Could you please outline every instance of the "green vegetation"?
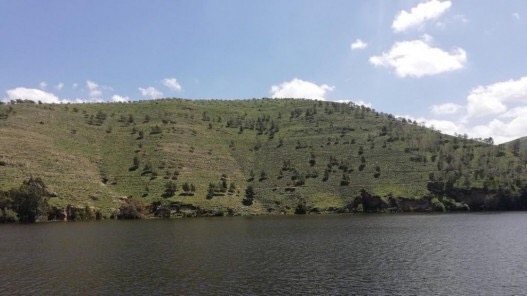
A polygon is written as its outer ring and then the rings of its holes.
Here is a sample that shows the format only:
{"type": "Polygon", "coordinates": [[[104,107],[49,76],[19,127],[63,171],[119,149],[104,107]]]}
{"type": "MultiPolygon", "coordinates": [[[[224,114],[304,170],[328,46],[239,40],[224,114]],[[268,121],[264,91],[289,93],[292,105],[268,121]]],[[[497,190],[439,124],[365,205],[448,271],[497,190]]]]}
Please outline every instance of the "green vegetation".
{"type": "Polygon", "coordinates": [[[0,206],[2,213],[2,217],[0,217],[0,222],[13,222],[17,220],[23,223],[33,223],[42,217],[47,215],[48,205],[48,197],[52,195],[47,189],[43,181],[39,178],[34,178],[32,177],[22,183],[20,187],[12,189],[6,192],[0,192],[0,206]],[[16,217],[12,215],[16,213],[16,217]]]}
{"type": "Polygon", "coordinates": [[[0,106],[0,192],[0,207],[5,201],[5,192],[15,189],[32,176],[39,176],[55,194],[45,200],[56,213],[48,217],[52,219],[72,218],[71,213],[62,214],[63,209],[75,209],[77,220],[105,217],[139,218],[151,215],[162,217],[210,215],[251,215],[281,213],[291,214],[337,212],[490,210],[527,209],[527,151],[524,140],[496,146],[491,139],[468,139],[464,134],[456,137],[445,135],[414,122],[350,103],[339,103],[319,101],[258,99],[239,101],[165,99],[130,103],[72,104],[59,105],[37,104],[25,101],[0,106]]]}

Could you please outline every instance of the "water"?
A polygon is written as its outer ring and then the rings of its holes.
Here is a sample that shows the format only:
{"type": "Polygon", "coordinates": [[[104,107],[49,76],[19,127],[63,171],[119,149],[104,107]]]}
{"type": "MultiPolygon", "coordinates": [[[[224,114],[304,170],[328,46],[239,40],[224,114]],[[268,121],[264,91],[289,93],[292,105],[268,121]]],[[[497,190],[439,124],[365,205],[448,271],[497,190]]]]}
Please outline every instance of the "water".
{"type": "Polygon", "coordinates": [[[527,295],[527,213],[505,213],[500,214],[360,215],[331,215],[325,216],[204,218],[175,220],[111,221],[80,223],[53,223],[33,225],[0,225],[0,295],[79,295],[359,295],[527,295]]]}

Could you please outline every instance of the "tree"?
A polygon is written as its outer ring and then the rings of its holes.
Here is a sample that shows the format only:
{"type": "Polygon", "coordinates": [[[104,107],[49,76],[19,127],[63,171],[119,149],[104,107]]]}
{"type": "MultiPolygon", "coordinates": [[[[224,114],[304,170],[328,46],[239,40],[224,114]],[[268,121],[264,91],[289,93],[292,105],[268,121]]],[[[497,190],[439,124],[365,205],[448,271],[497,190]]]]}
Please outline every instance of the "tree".
{"type": "Polygon", "coordinates": [[[252,205],[255,197],[255,194],[254,189],[252,185],[248,185],[245,191],[245,196],[243,200],[242,201],[243,205],[248,206],[252,205]]]}
{"type": "Polygon", "coordinates": [[[518,157],[520,155],[521,149],[521,141],[518,139],[517,139],[512,142],[511,149],[513,154],[518,157]]]}
{"type": "Polygon", "coordinates": [[[268,178],[266,173],[263,169],[260,174],[260,178],[259,181],[263,181],[267,179],[268,179],[268,178]]]}
{"type": "Polygon", "coordinates": [[[314,166],[316,163],[316,157],[314,153],[312,151],[311,153],[311,157],[309,161],[310,166],[314,166]]]}
{"type": "Polygon", "coordinates": [[[229,191],[230,193],[234,193],[236,191],[236,187],[234,182],[231,182],[229,186],[228,192],[229,191]]]}
{"type": "Polygon", "coordinates": [[[361,159],[361,165],[359,167],[359,171],[361,171],[365,168],[366,164],[366,160],[364,156],[362,156],[361,159]]]}
{"type": "Polygon", "coordinates": [[[215,195],[216,190],[215,189],[216,186],[212,183],[209,183],[209,187],[208,189],[206,198],[208,199],[212,199],[215,195]]]}
{"type": "Polygon", "coordinates": [[[12,204],[11,198],[9,194],[9,192],[0,191],[0,210],[1,214],[0,219],[0,223],[13,222],[14,222],[14,217],[9,217],[8,212],[8,211],[11,207],[11,202],[12,204]]]}
{"type": "Polygon", "coordinates": [[[250,170],[249,175],[249,179],[248,177],[247,181],[250,182],[254,181],[255,174],[254,174],[253,170],[250,170]]]}
{"type": "Polygon", "coordinates": [[[152,168],[152,164],[149,162],[147,162],[144,167],[143,170],[142,174],[141,175],[143,176],[149,174],[151,174],[153,172],[152,168]]]}
{"type": "Polygon", "coordinates": [[[133,163],[132,165],[129,169],[129,171],[134,171],[138,169],[140,164],[140,161],[138,157],[136,156],[135,155],[133,159],[133,163]]]}
{"type": "Polygon", "coordinates": [[[161,126],[160,128],[158,125],[156,125],[152,127],[151,128],[150,134],[161,134],[162,132],[161,126]]]}
{"type": "Polygon", "coordinates": [[[324,174],[322,181],[324,182],[328,180],[330,175],[330,171],[329,169],[325,169],[324,174]]]}
{"type": "Polygon", "coordinates": [[[340,183],[341,186],[348,186],[350,183],[350,178],[348,174],[344,173],[343,172],[342,177],[340,183]]]}
{"type": "Polygon", "coordinates": [[[226,192],[228,187],[226,179],[222,178],[221,185],[221,190],[222,192],[226,192]]]}
{"type": "Polygon", "coordinates": [[[295,177],[296,175],[295,182],[295,186],[301,186],[305,184],[305,176],[303,174],[296,172],[295,173],[295,177]]]}
{"type": "Polygon", "coordinates": [[[172,181],[168,181],[165,185],[165,191],[162,196],[166,198],[174,196],[177,189],[176,183],[172,181]]]}
{"type": "Polygon", "coordinates": [[[40,177],[35,178],[31,177],[27,180],[17,189],[13,189],[9,191],[9,195],[12,201],[12,208],[17,214],[19,221],[23,223],[33,223],[37,221],[41,215],[45,213],[48,207],[48,199],[49,195],[46,186],[40,177]]]}
{"type": "Polygon", "coordinates": [[[141,219],[145,218],[147,209],[142,200],[130,198],[126,200],[126,201],[119,209],[118,219],[141,219]]]}
{"type": "Polygon", "coordinates": [[[186,193],[188,193],[190,190],[190,186],[188,182],[185,182],[182,186],[183,191],[186,193]]]}
{"type": "Polygon", "coordinates": [[[374,177],[377,178],[379,178],[381,173],[381,171],[380,166],[376,166],[375,171],[374,177]]]}
{"type": "Polygon", "coordinates": [[[185,182],[182,186],[183,191],[185,192],[184,195],[189,196],[193,196],[195,191],[195,186],[191,183],[185,182]]]}

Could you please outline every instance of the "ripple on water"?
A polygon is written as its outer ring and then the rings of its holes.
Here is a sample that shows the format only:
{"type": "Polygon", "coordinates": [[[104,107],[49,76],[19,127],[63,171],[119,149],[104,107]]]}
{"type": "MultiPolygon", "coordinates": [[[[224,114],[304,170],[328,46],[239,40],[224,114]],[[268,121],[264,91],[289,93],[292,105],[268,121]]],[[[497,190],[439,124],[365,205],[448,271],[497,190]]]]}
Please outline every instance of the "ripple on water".
{"type": "Polygon", "coordinates": [[[293,217],[223,218],[205,219],[138,221],[106,221],[98,223],[62,223],[35,225],[7,225],[0,227],[1,240],[0,245],[0,294],[28,294],[167,295],[350,295],[356,294],[407,295],[503,295],[524,294],[527,289],[527,269],[523,267],[527,245],[527,213],[512,213],[508,214],[405,215],[348,215],[293,217]]]}

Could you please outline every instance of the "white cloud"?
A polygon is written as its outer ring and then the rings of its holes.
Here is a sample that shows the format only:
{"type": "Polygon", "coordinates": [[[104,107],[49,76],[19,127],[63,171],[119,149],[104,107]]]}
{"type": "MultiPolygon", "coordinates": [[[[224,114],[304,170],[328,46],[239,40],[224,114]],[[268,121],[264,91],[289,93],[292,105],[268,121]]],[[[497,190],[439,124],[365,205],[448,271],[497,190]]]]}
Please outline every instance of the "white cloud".
{"type": "Polygon", "coordinates": [[[362,100],[356,100],[358,101],[352,100],[337,100],[334,102],[343,103],[351,103],[349,102],[356,104],[354,105],[369,107],[367,108],[372,108],[372,104],[370,102],[366,102],[362,100]]]}
{"type": "Polygon", "coordinates": [[[484,86],[478,86],[471,90],[467,97],[466,107],[451,103],[431,106],[431,111],[435,114],[445,115],[459,113],[462,109],[467,113],[463,116],[456,115],[458,121],[444,121],[432,119],[425,120],[427,127],[431,125],[445,133],[452,134],[467,134],[473,138],[484,138],[493,137],[495,145],[514,140],[518,138],[527,136],[527,87],[527,76],[518,79],[499,82],[484,86]]]}
{"type": "Polygon", "coordinates": [[[508,109],[504,102],[512,102],[519,103],[517,102],[527,103],[527,76],[516,80],[511,80],[503,82],[500,82],[485,86],[478,86],[471,91],[467,98],[467,105],[468,117],[479,117],[492,114],[504,113],[508,109]]]}
{"type": "Polygon", "coordinates": [[[362,100],[358,100],[360,101],[356,101],[355,103],[360,106],[364,106],[370,108],[374,107],[373,106],[371,102],[366,102],[362,100]]]}
{"type": "Polygon", "coordinates": [[[43,103],[61,103],[60,99],[56,96],[54,94],[37,89],[28,88],[22,87],[16,87],[18,88],[11,89],[6,91],[7,97],[3,101],[8,102],[11,100],[15,100],[19,99],[26,100],[31,100],[35,102],[41,101],[43,103]]]}
{"type": "Polygon", "coordinates": [[[431,35],[424,33],[421,37],[424,42],[430,45],[434,40],[434,39],[431,35]]]}
{"type": "MultiPolygon", "coordinates": [[[[373,56],[369,58],[370,63],[376,66],[380,66],[394,68],[396,73],[400,77],[420,77],[428,75],[433,75],[456,70],[463,68],[466,62],[467,58],[466,52],[460,48],[455,48],[450,52],[443,51],[442,49],[430,46],[426,41],[419,40],[396,42],[388,52],[378,56],[373,56]]],[[[431,40],[427,34],[425,39],[431,40]]]]}
{"type": "Polygon", "coordinates": [[[523,114],[507,122],[498,119],[494,119],[485,125],[478,125],[472,128],[468,133],[473,137],[479,137],[483,138],[492,137],[495,143],[499,144],[511,141],[518,138],[526,136],[525,128],[527,125],[527,114],[523,114]]]}
{"type": "Polygon", "coordinates": [[[111,97],[111,101],[116,102],[125,102],[130,101],[130,98],[126,96],[121,96],[116,94],[111,97]]]}
{"type": "Polygon", "coordinates": [[[500,144],[511,141],[518,138],[526,136],[525,126],[527,126],[527,113],[524,113],[508,121],[504,121],[497,119],[491,119],[488,123],[471,126],[457,122],[446,120],[427,119],[421,118],[416,120],[420,122],[425,122],[426,126],[440,131],[445,134],[454,135],[466,134],[472,138],[487,138],[492,137],[495,144],[500,144]]]}
{"type": "Polygon", "coordinates": [[[410,28],[420,26],[427,21],[435,19],[439,17],[451,7],[452,3],[451,1],[446,1],[442,2],[437,0],[432,0],[424,3],[421,3],[414,7],[408,12],[404,10],[401,10],[394,20],[392,24],[392,29],[396,32],[401,32],[405,31],[410,28]]]}
{"type": "MultiPolygon", "coordinates": [[[[115,94],[110,98],[106,100],[100,97],[80,98],[61,98],[50,92],[45,91],[38,89],[33,88],[17,87],[6,91],[7,96],[2,99],[2,101],[7,102],[14,100],[20,99],[25,100],[31,100],[35,102],[50,103],[54,104],[63,103],[89,103],[109,101],[116,102],[126,102],[131,100],[128,96],[122,96],[115,94]]],[[[90,91],[90,94],[93,95],[93,92],[99,90],[100,86],[95,83],[91,81],[87,81],[87,86],[90,91]]],[[[59,89],[61,84],[64,86],[63,82],[58,84],[55,88],[59,89]]],[[[105,90],[110,88],[102,86],[105,90]]]]}
{"type": "Polygon", "coordinates": [[[356,39],[351,45],[351,50],[361,49],[365,49],[368,45],[368,44],[364,42],[360,39],[356,39]]]}
{"type": "Polygon", "coordinates": [[[442,132],[443,133],[451,135],[462,134],[464,133],[464,128],[461,124],[452,122],[453,121],[443,120],[431,119],[429,120],[421,118],[419,122],[425,122],[425,125],[430,128],[433,128],[442,132]]]}
{"type": "Polygon", "coordinates": [[[433,105],[431,108],[431,112],[437,115],[446,114],[454,114],[461,110],[463,106],[453,103],[444,103],[446,104],[437,105],[433,105]]]}
{"type": "Polygon", "coordinates": [[[102,92],[100,89],[98,84],[92,81],[88,80],[86,81],[86,85],[89,91],[89,96],[93,98],[100,98],[102,94],[102,92]]]}
{"type": "Polygon", "coordinates": [[[76,89],[78,87],[78,83],[73,83],[72,86],[73,89],[76,89]]]}
{"type": "Polygon", "coordinates": [[[142,96],[150,98],[158,98],[164,95],[163,94],[163,93],[155,88],[154,87],[150,87],[144,88],[139,87],[138,90],[141,92],[142,96]]]}
{"type": "Polygon", "coordinates": [[[520,106],[522,107],[517,107],[513,108],[506,112],[500,115],[501,118],[513,118],[517,117],[522,116],[525,114],[527,114],[527,106],[520,106]]]}
{"type": "Polygon", "coordinates": [[[162,82],[164,86],[174,91],[181,91],[182,89],[181,85],[179,83],[176,78],[164,78],[162,82]]]}
{"type": "Polygon", "coordinates": [[[279,85],[275,85],[271,87],[270,92],[272,98],[301,98],[321,100],[325,100],[325,96],[327,92],[334,90],[334,86],[330,86],[326,84],[318,85],[312,82],[306,81],[296,78],[293,79],[293,80],[285,82],[279,85]]]}
{"type": "Polygon", "coordinates": [[[39,83],[39,87],[42,89],[46,89],[47,85],[48,84],[44,81],[43,81],[39,83]]]}
{"type": "Polygon", "coordinates": [[[61,82],[59,83],[55,86],[56,89],[60,91],[61,90],[63,89],[64,85],[65,84],[61,82]]]}
{"type": "Polygon", "coordinates": [[[521,19],[520,14],[517,12],[513,13],[512,15],[514,18],[515,19],[518,21],[521,19]]]}

